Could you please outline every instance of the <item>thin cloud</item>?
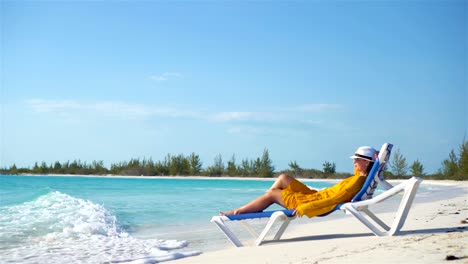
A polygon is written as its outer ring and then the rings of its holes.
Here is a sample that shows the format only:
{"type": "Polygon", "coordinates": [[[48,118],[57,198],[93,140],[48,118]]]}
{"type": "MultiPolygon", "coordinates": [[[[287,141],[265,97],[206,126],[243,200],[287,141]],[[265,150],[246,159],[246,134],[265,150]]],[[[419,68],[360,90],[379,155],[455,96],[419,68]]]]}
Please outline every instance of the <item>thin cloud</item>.
{"type": "Polygon", "coordinates": [[[227,132],[230,134],[247,134],[260,135],[264,135],[269,133],[269,130],[262,127],[250,126],[234,126],[227,129],[227,132]]]}
{"type": "Polygon", "coordinates": [[[131,120],[157,118],[184,118],[219,123],[231,123],[241,125],[249,125],[249,127],[243,127],[233,128],[229,133],[234,133],[242,131],[249,131],[252,133],[261,133],[262,130],[255,131],[254,127],[259,125],[264,126],[275,125],[292,126],[296,124],[306,124],[316,126],[323,126],[323,122],[318,115],[311,116],[309,113],[325,112],[342,108],[341,106],[332,104],[308,104],[295,107],[270,109],[267,111],[256,112],[248,111],[229,111],[213,112],[206,109],[202,110],[196,109],[185,109],[177,107],[159,106],[110,101],[88,102],[84,102],[72,100],[54,100],[32,99],[25,102],[27,107],[38,113],[50,113],[62,117],[81,119],[85,117],[107,118],[131,120]]]}
{"type": "Polygon", "coordinates": [[[82,107],[79,102],[68,100],[57,101],[51,100],[35,99],[31,99],[26,101],[26,104],[31,108],[37,112],[51,112],[60,111],[66,109],[81,109],[82,107]]]}
{"type": "Polygon", "coordinates": [[[154,81],[160,82],[164,81],[168,81],[169,79],[180,78],[182,77],[182,74],[177,72],[164,72],[166,73],[152,75],[148,78],[154,81]]]}
{"type": "Polygon", "coordinates": [[[247,120],[253,117],[254,114],[251,112],[219,112],[221,113],[214,114],[213,119],[214,121],[219,122],[225,122],[243,120],[247,120]]]}
{"type": "Polygon", "coordinates": [[[173,117],[192,116],[195,114],[185,111],[179,111],[178,109],[169,107],[156,107],[137,104],[131,104],[119,102],[106,101],[87,103],[67,100],[59,101],[39,99],[32,99],[25,102],[27,106],[36,112],[45,113],[54,113],[62,116],[66,113],[68,116],[86,114],[116,117],[126,119],[143,119],[157,116],[160,117],[173,117]]]}
{"type": "Polygon", "coordinates": [[[332,110],[338,110],[344,108],[340,105],[336,104],[303,104],[305,105],[300,105],[295,107],[289,108],[290,111],[303,112],[320,112],[332,110]]]}
{"type": "MultiPolygon", "coordinates": [[[[251,121],[273,123],[281,123],[302,122],[303,119],[307,120],[310,118],[318,118],[317,113],[335,112],[343,108],[343,106],[336,104],[305,104],[297,106],[282,108],[275,108],[264,111],[259,111],[255,112],[249,111],[235,111],[214,113],[210,119],[211,121],[218,122],[247,122],[251,121]],[[313,112],[316,116],[310,116],[313,112]]],[[[317,121],[307,121],[310,122],[319,122],[317,121]]]]}

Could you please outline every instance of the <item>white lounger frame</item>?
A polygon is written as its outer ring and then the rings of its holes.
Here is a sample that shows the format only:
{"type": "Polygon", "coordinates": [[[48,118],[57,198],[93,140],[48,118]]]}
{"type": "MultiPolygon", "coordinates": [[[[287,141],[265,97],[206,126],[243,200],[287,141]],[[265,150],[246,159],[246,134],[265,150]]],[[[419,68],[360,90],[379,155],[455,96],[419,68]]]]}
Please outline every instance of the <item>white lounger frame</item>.
{"type": "MultiPolygon", "coordinates": [[[[368,186],[362,189],[352,201],[341,205],[339,208],[347,213],[352,215],[372,231],[377,236],[392,236],[398,233],[404,224],[419,186],[422,181],[420,178],[414,177],[404,181],[396,186],[389,184],[383,177],[383,172],[390,156],[393,145],[386,142],[382,147],[378,158],[374,167],[378,167],[378,172],[370,172],[375,175],[368,186]],[[393,222],[390,227],[368,209],[369,206],[382,202],[391,197],[396,195],[401,192],[404,192],[393,222]],[[376,189],[377,183],[388,190],[372,198],[373,193],[376,189]]],[[[287,210],[272,212],[269,220],[262,232],[258,235],[251,227],[249,231],[256,239],[254,245],[258,246],[261,245],[269,231],[278,220],[283,222],[272,239],[279,240],[288,226],[291,220],[296,218],[290,215],[291,210],[287,210]]],[[[226,216],[214,216],[211,220],[226,236],[235,246],[242,247],[243,245],[236,235],[226,226],[226,222],[233,221],[226,216]]],[[[266,218],[262,215],[258,217],[249,217],[252,218],[266,218]]]]}
{"type": "Polygon", "coordinates": [[[392,236],[398,233],[404,224],[420,183],[423,181],[419,178],[413,177],[373,198],[358,202],[352,202],[343,204],[340,209],[354,216],[377,236],[392,236]],[[379,203],[403,191],[404,192],[402,198],[391,227],[385,224],[384,222],[368,209],[368,206],[379,203]],[[366,215],[382,228],[384,231],[379,230],[379,228],[365,217],[366,215]]]}
{"type": "MultiPolygon", "coordinates": [[[[266,236],[270,230],[277,221],[282,221],[281,225],[274,236],[273,240],[279,240],[288,226],[290,222],[296,218],[296,216],[288,216],[282,211],[277,211],[272,213],[270,219],[261,233],[259,234],[244,220],[240,220],[244,225],[251,235],[256,239],[254,243],[255,246],[259,246],[264,240],[266,236]]],[[[232,221],[228,217],[224,216],[212,216],[211,222],[215,223],[226,236],[236,247],[240,247],[244,246],[242,242],[238,239],[238,237],[226,226],[226,222],[232,221]]]]}

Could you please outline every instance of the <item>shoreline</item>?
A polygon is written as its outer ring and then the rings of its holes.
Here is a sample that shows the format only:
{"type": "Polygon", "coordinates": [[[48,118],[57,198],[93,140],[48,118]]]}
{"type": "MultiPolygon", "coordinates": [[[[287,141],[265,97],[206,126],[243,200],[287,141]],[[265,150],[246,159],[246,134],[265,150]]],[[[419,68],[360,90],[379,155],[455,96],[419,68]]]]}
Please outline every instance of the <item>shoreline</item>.
{"type": "MultiPolygon", "coordinates": [[[[268,181],[274,181],[276,177],[269,178],[253,177],[240,177],[218,176],[214,177],[206,176],[141,176],[119,175],[107,174],[109,175],[87,175],[65,174],[20,174],[16,175],[0,174],[0,176],[12,176],[41,177],[74,177],[97,178],[112,178],[135,179],[189,179],[212,180],[245,180],[268,181]]],[[[427,180],[423,178],[423,184],[438,185],[444,185],[448,186],[455,185],[461,185],[468,184],[468,181],[442,180],[427,180]]],[[[330,178],[328,179],[300,178],[296,178],[300,181],[307,182],[337,182],[343,179],[330,178]]],[[[398,183],[406,179],[393,179],[387,181],[390,183],[398,183]]]]}
{"type": "MultiPolygon", "coordinates": [[[[43,176],[50,177],[82,177],[105,178],[125,178],[148,179],[208,179],[206,180],[213,179],[215,180],[218,179],[247,180],[262,180],[271,181],[276,179],[276,177],[248,177],[232,176],[234,177],[228,176],[212,176],[214,177],[208,176],[145,176],[123,175],[119,175],[109,174],[103,175],[91,174],[87,175],[71,174],[19,174],[15,175],[9,174],[0,174],[0,176],[16,176],[39,177],[43,176]]],[[[317,181],[338,180],[343,180],[339,178],[321,179],[305,178],[296,178],[302,181],[313,180],[317,181]]]]}
{"type": "MultiPolygon", "coordinates": [[[[214,177],[206,176],[141,176],[119,175],[87,175],[65,174],[26,174],[10,175],[0,174],[0,176],[10,176],[41,177],[73,177],[96,178],[102,178],[139,179],[188,179],[211,180],[241,180],[264,181],[275,181],[276,177],[269,178],[255,177],[240,177],[218,176],[214,177]]],[[[314,181],[319,182],[337,182],[343,179],[336,179],[332,178],[328,179],[323,179],[301,178],[297,178],[298,180],[306,182],[314,181]]]]}

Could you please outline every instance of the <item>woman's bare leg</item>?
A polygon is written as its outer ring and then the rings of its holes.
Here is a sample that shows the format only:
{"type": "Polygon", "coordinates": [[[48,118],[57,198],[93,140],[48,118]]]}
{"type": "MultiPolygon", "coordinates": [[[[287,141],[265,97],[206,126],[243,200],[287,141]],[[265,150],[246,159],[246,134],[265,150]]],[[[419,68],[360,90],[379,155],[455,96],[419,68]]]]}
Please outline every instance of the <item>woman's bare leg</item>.
{"type": "Polygon", "coordinates": [[[281,190],[277,189],[273,189],[275,190],[270,190],[268,191],[263,195],[257,198],[237,209],[225,212],[222,212],[219,214],[224,215],[238,214],[247,213],[251,213],[258,212],[262,211],[274,203],[276,203],[284,207],[284,203],[283,199],[281,195],[281,190]]]}
{"type": "Polygon", "coordinates": [[[279,175],[275,182],[274,182],[270,188],[270,190],[278,189],[282,190],[288,187],[293,179],[294,178],[287,174],[283,174],[279,175]]]}
{"type": "Polygon", "coordinates": [[[276,180],[267,192],[263,195],[255,199],[241,207],[237,209],[221,213],[221,215],[225,215],[247,213],[251,213],[258,212],[262,211],[274,203],[276,203],[284,207],[285,207],[283,199],[281,195],[281,191],[287,187],[288,187],[293,178],[286,174],[281,174],[276,180]]]}

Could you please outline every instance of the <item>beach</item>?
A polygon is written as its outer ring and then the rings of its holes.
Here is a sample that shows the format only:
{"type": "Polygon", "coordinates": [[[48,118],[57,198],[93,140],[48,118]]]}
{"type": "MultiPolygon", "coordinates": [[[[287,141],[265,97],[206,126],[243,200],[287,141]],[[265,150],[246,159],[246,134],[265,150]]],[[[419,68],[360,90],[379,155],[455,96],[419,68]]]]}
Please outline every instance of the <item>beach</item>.
{"type": "MultiPolygon", "coordinates": [[[[279,242],[268,242],[258,247],[250,246],[237,248],[233,246],[220,250],[209,252],[205,252],[198,256],[177,260],[171,263],[320,263],[374,263],[468,263],[468,223],[468,182],[438,181],[424,181],[422,186],[433,186],[434,190],[428,195],[418,195],[415,200],[400,234],[390,237],[378,237],[374,235],[362,224],[353,217],[337,212],[329,221],[324,218],[299,219],[297,224],[293,221],[279,242]]],[[[397,207],[398,199],[383,202],[382,208],[377,208],[377,212],[381,212],[378,216],[390,222],[393,218],[392,207],[397,207]]]]}
{"type": "MultiPolygon", "coordinates": [[[[217,212],[240,205],[263,193],[270,186],[272,179],[251,179],[144,177],[62,176],[0,176],[2,199],[0,205],[0,260],[13,263],[156,263],[167,261],[176,263],[361,263],[363,258],[368,263],[443,263],[447,257],[456,258],[453,263],[467,263],[468,225],[468,182],[442,181],[423,181],[418,190],[415,200],[400,234],[392,237],[376,237],[363,225],[353,217],[338,211],[325,217],[299,218],[292,222],[280,241],[267,241],[260,247],[250,246],[253,240],[237,221],[233,223],[232,230],[236,231],[247,247],[235,248],[209,220],[217,212]]],[[[398,195],[370,208],[389,225],[392,220],[400,200],[398,195]]],[[[313,188],[324,188],[339,180],[324,180],[300,179],[313,188]]],[[[253,227],[259,232],[268,219],[254,220],[253,227]]],[[[390,181],[394,186],[400,181],[390,181]]]]}

